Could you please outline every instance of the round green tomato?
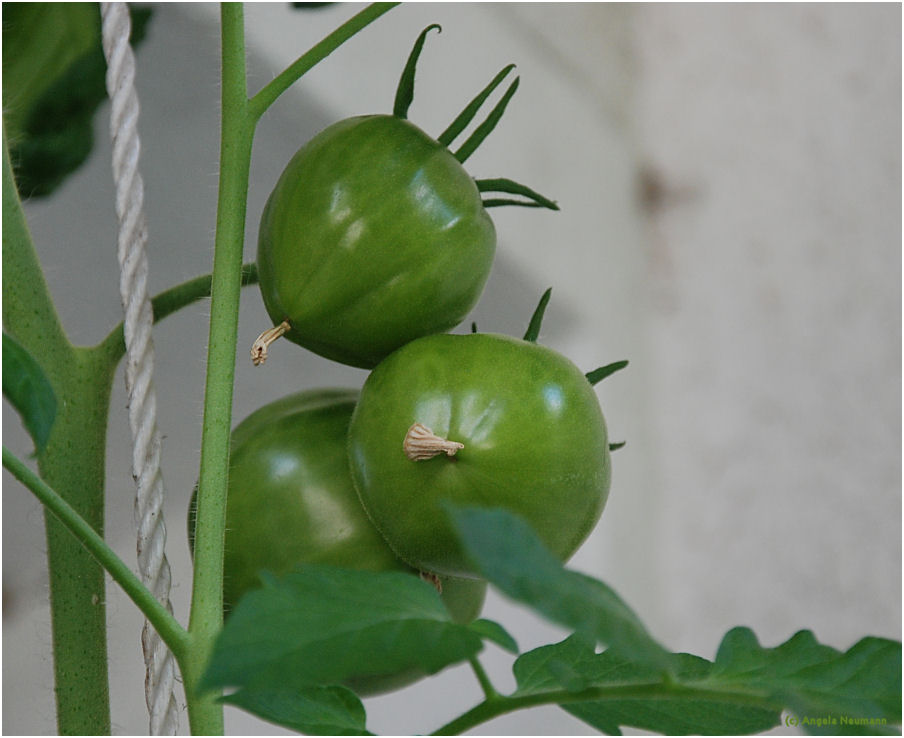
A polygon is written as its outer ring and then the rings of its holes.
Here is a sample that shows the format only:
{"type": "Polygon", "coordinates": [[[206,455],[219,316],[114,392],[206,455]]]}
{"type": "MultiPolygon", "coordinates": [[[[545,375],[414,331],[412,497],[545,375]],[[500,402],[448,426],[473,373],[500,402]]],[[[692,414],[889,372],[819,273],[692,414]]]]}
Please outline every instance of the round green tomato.
{"type": "MultiPolygon", "coordinates": [[[[346,390],[305,391],[283,398],[256,410],[235,428],[232,435],[227,510],[224,569],[224,606],[228,612],[246,591],[260,587],[259,572],[265,570],[277,575],[289,572],[299,563],[317,563],[360,570],[417,572],[399,560],[371,524],[359,502],[347,467],[347,430],[358,392],[346,390]]],[[[485,582],[441,578],[443,600],[456,622],[468,622],[479,616],[486,590],[485,582]]],[[[361,678],[349,684],[360,694],[372,694],[401,686],[424,676],[410,671],[400,674],[361,678]]],[[[189,515],[189,536],[193,547],[194,514],[189,515]]]]}
{"type": "Polygon", "coordinates": [[[594,389],[576,366],[555,351],[530,342],[493,334],[433,335],[410,343],[387,358],[368,376],[349,428],[349,451],[353,478],[366,511],[398,556],[417,568],[442,575],[475,576],[450,525],[443,503],[503,508],[524,518],[554,554],[564,561],[574,553],[599,519],[610,487],[610,457],[605,423],[594,389]],[[431,451],[423,426],[440,439],[431,451]]]}
{"type": "Polygon", "coordinates": [[[265,207],[260,225],[257,261],[262,299],[275,326],[288,321],[287,338],[325,357],[358,367],[371,368],[395,349],[420,336],[446,331],[459,323],[478,300],[490,270],[495,250],[495,230],[473,179],[446,148],[406,120],[385,114],[348,118],[323,130],[298,151],[282,174],[265,207]]]}

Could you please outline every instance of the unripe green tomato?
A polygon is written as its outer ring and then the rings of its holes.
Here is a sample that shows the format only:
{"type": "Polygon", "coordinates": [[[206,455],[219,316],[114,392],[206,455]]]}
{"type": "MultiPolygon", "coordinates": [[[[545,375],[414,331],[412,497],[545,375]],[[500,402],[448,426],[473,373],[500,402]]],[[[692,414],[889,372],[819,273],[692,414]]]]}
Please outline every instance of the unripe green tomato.
{"type": "MultiPolygon", "coordinates": [[[[301,563],[317,563],[359,570],[416,572],[398,559],[371,524],[359,502],[349,473],[346,449],[348,425],[358,393],[350,390],[315,390],[287,396],[253,412],[232,433],[224,560],[224,607],[228,612],[248,590],[260,588],[259,572],[265,570],[277,576],[288,572],[301,563]]],[[[442,599],[457,622],[468,622],[480,615],[487,584],[481,581],[442,579],[442,599]]],[[[411,671],[400,674],[361,678],[348,684],[361,694],[372,694],[397,688],[425,675],[411,671]]],[[[189,540],[193,550],[195,500],[193,496],[189,519],[189,540]]]]}
{"type": "Polygon", "coordinates": [[[594,389],[578,368],[559,353],[534,343],[494,334],[433,335],[410,343],[387,358],[367,378],[349,428],[349,452],[353,477],[365,510],[397,555],[413,566],[439,575],[475,576],[450,525],[443,503],[503,508],[524,518],[554,554],[564,561],[575,552],[599,519],[610,487],[610,457],[605,423],[594,389]],[[416,461],[408,457],[432,453],[427,442],[408,431],[418,423],[439,438],[464,446],[444,452],[438,440],[439,454],[416,461]]]}
{"type": "Polygon", "coordinates": [[[495,250],[496,232],[473,179],[445,147],[406,120],[389,115],[369,115],[345,119],[324,129],[297,152],[282,174],[265,207],[260,225],[257,260],[261,293],[274,326],[288,320],[287,338],[325,357],[354,366],[370,368],[400,346],[423,335],[446,331],[459,323],[478,300],[490,270],[495,250]]]}

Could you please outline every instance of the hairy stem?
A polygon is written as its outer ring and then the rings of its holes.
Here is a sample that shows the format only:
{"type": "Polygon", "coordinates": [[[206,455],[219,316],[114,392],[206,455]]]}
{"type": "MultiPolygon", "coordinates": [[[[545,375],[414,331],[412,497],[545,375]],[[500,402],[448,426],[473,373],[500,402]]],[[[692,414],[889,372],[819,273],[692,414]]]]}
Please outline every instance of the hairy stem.
{"type": "Polygon", "coordinates": [[[183,669],[191,730],[198,735],[223,732],[223,711],[215,693],[201,693],[199,685],[215,639],[222,626],[222,588],[226,498],[232,402],[246,209],[252,143],[256,122],[267,108],[297,79],[360,30],[390,9],[392,4],[371,5],[307,52],[249,101],[247,89],[243,9],[239,3],[224,3],[221,7],[221,36],[222,46],[220,175],[214,259],[211,281],[211,308],[194,555],[194,572],[189,630],[191,645],[183,669]]]}
{"type": "MultiPolygon", "coordinates": [[[[105,431],[114,370],[97,352],[72,346],[64,333],[40,267],[15,186],[4,135],[3,150],[3,326],[40,364],[58,399],[58,411],[48,442],[37,458],[41,476],[101,537],[104,529],[105,431]]],[[[109,734],[111,728],[108,677],[104,570],[52,514],[45,512],[57,722],[59,734],[109,734]]]]}
{"type": "Polygon", "coordinates": [[[154,596],[131,570],[106,543],[100,535],[61,496],[3,445],[2,454],[2,463],[14,476],[40,500],[43,504],[110,574],[148,619],[172,651],[178,661],[184,654],[187,643],[187,633],[168,610],[154,596]]]}
{"type": "Polygon", "coordinates": [[[215,639],[222,625],[222,587],[226,497],[233,388],[247,193],[254,123],[249,111],[246,83],[243,10],[240,4],[224,3],[221,7],[221,27],[222,55],[220,173],[214,260],[211,285],[211,310],[204,405],[192,597],[189,627],[192,643],[183,671],[192,734],[221,734],[223,730],[223,713],[214,693],[200,693],[198,686],[215,639]]]}

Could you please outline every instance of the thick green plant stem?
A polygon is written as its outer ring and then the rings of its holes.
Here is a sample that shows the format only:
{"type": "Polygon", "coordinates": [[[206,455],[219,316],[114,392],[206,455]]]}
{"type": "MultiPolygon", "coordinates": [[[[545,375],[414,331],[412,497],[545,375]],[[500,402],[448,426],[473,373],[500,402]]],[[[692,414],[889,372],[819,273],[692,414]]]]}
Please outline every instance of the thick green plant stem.
{"type": "Polygon", "coordinates": [[[96,531],[52,488],[4,446],[2,450],[3,465],[27,488],[39,499],[48,511],[54,515],[81,544],[96,558],[141,610],[173,652],[178,661],[184,656],[187,644],[187,634],[166,607],[161,604],[132,571],[116,554],[96,531]]]}
{"type": "MultiPolygon", "coordinates": [[[[114,368],[99,351],[72,346],[64,334],[40,268],[15,187],[4,136],[3,151],[3,325],[40,364],[53,387],[59,403],[58,413],[47,444],[37,459],[41,475],[99,535],[103,534],[105,459],[105,429],[114,368]]],[[[111,730],[108,680],[104,574],[97,562],[53,515],[45,512],[58,733],[63,734],[108,734],[111,730]]]]}
{"type": "Polygon", "coordinates": [[[226,497],[233,389],[247,194],[254,123],[247,98],[243,12],[241,4],[225,3],[221,6],[221,32],[222,54],[220,174],[214,259],[211,288],[211,310],[204,405],[192,597],[189,627],[191,648],[182,668],[192,734],[223,734],[223,711],[215,693],[202,693],[198,687],[216,636],[222,626],[222,587],[226,497]]]}

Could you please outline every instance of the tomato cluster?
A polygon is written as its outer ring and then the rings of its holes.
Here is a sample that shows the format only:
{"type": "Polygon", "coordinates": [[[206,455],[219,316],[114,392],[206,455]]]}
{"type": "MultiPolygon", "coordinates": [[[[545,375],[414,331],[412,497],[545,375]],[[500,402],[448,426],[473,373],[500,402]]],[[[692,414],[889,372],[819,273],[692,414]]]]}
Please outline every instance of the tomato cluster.
{"type": "MultiPolygon", "coordinates": [[[[417,576],[419,572],[398,559],[370,522],[359,501],[348,468],[346,448],[347,429],[359,393],[350,390],[324,389],[297,393],[268,404],[253,412],[234,429],[231,440],[224,566],[223,600],[227,614],[247,591],[260,586],[259,574],[263,571],[278,575],[291,571],[297,564],[316,563],[367,571],[405,571],[417,576]]],[[[472,621],[480,614],[487,586],[484,582],[443,577],[436,584],[453,619],[460,622],[472,621]]],[[[372,676],[356,680],[353,687],[361,694],[373,694],[411,682],[423,675],[407,672],[401,675],[372,676]]],[[[196,501],[193,496],[189,518],[189,543],[193,551],[196,501]]]]}
{"type": "MultiPolygon", "coordinates": [[[[504,68],[436,140],[407,121],[416,62],[431,26],[420,34],[401,78],[392,115],[356,116],[331,125],[301,148],[283,171],[265,207],[259,232],[258,261],[261,294],[274,327],[263,332],[251,349],[255,365],[265,361],[269,344],[282,336],[332,360],[372,370],[361,391],[325,390],[296,393],[259,409],[237,426],[232,435],[224,574],[224,604],[227,610],[258,583],[261,570],[280,574],[305,561],[374,571],[400,569],[434,582],[454,619],[467,622],[479,616],[486,586],[469,564],[447,519],[447,503],[504,508],[526,519],[554,554],[566,561],[586,538],[602,512],[610,487],[610,444],[593,384],[625,362],[584,374],[565,357],[535,342],[549,293],[545,294],[523,340],[494,334],[448,335],[479,299],[493,261],[497,235],[486,208],[507,203],[556,209],[555,204],[527,187],[505,179],[473,180],[461,165],[495,125],[518,86],[516,78],[483,124],[453,153],[448,147],[513,67],[504,68]],[[521,199],[481,198],[484,192],[515,194],[521,199]]],[[[352,686],[363,694],[399,686],[421,675],[405,673],[356,682],[352,686]]]]}

